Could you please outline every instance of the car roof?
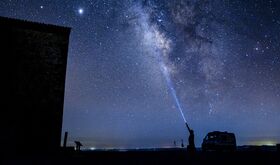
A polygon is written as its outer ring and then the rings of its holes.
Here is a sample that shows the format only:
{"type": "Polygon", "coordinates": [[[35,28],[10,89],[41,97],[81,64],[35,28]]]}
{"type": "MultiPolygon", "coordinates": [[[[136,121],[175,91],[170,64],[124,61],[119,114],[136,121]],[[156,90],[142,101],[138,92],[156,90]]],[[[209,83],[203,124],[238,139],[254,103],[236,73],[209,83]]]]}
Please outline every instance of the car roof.
{"type": "Polygon", "coordinates": [[[214,132],[210,132],[206,135],[218,135],[225,134],[229,135],[234,136],[234,134],[229,132],[224,131],[226,132],[216,131],[212,131],[214,132]]]}

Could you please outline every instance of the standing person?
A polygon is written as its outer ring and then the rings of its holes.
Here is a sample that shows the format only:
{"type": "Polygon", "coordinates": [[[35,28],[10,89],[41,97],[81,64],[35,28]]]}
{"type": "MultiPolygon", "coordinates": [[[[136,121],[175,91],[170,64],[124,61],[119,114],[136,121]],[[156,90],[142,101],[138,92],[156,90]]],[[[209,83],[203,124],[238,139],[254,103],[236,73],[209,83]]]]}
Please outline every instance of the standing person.
{"type": "Polygon", "coordinates": [[[195,150],[194,137],[194,131],[193,130],[189,128],[188,124],[186,122],[187,129],[188,127],[189,135],[189,139],[188,137],[189,145],[187,147],[187,151],[194,153],[196,149],[195,150]]]}

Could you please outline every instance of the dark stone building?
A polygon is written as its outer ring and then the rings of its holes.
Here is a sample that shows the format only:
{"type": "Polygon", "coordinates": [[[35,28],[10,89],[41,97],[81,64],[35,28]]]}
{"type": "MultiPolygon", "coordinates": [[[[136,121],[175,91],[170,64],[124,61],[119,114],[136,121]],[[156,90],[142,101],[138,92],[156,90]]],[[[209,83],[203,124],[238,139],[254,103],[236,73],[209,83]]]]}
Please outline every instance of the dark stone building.
{"type": "Polygon", "coordinates": [[[70,28],[56,26],[0,17],[0,34],[1,56],[1,114],[0,153],[23,153],[50,152],[57,151],[60,147],[62,123],[66,69],[68,46],[70,32],[70,28]]]}

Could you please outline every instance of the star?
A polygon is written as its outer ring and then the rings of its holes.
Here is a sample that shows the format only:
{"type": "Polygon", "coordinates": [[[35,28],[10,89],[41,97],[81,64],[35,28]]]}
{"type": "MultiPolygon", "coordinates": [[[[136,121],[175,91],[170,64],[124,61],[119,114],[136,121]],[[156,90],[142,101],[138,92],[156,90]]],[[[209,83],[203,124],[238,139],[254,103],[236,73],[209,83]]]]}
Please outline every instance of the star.
{"type": "Polygon", "coordinates": [[[80,9],[79,7],[78,12],[81,16],[84,12],[85,11],[81,8],[80,9]]]}

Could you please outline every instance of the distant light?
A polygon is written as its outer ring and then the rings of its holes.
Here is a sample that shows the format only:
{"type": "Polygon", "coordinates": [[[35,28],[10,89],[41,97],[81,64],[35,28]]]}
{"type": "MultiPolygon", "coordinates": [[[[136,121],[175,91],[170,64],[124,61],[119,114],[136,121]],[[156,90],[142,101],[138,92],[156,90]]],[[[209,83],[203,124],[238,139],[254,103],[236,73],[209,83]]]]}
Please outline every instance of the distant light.
{"type": "Polygon", "coordinates": [[[277,142],[273,140],[260,140],[258,141],[254,141],[249,144],[251,145],[263,146],[261,145],[269,146],[275,146],[277,142]]]}
{"type": "Polygon", "coordinates": [[[90,147],[90,150],[95,150],[97,148],[93,147],[90,147]]]}
{"type": "Polygon", "coordinates": [[[41,5],[40,8],[43,9],[45,7],[41,5]]]}
{"type": "Polygon", "coordinates": [[[84,12],[84,11],[81,7],[78,11],[78,12],[81,16],[84,12]]]}
{"type": "Polygon", "coordinates": [[[264,141],[263,145],[271,146],[275,146],[276,144],[276,142],[272,141],[264,141]]]}

